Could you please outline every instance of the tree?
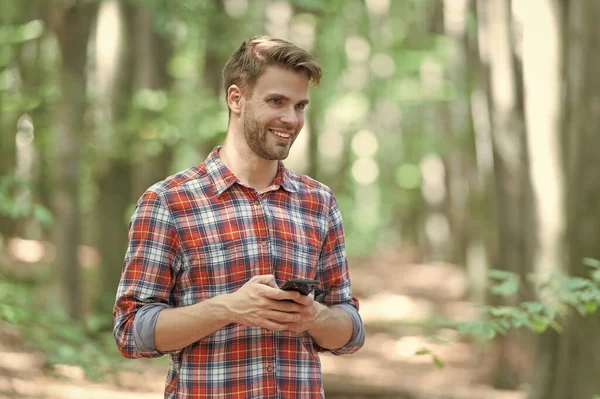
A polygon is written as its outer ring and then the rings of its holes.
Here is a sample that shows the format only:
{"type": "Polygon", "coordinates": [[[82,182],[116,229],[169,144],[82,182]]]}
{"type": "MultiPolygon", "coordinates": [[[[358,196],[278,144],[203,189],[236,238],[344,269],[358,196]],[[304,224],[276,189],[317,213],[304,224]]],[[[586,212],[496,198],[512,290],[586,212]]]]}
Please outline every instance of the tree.
{"type": "MultiPolygon", "coordinates": [[[[478,10],[481,29],[485,29],[483,46],[488,49],[484,54],[490,70],[489,83],[490,114],[494,169],[495,193],[495,211],[497,231],[497,243],[494,258],[494,269],[512,272],[524,277],[529,274],[531,261],[532,235],[529,227],[533,225],[528,167],[529,167],[522,101],[521,81],[516,64],[510,4],[509,0],[480,1],[478,10]]],[[[499,337],[497,344],[498,362],[496,367],[494,385],[498,388],[516,388],[521,382],[522,372],[512,359],[524,351],[523,335],[512,332],[507,336],[499,337]]],[[[522,298],[512,298],[519,302],[529,298],[523,293],[522,298]]],[[[500,305],[499,299],[491,298],[492,304],[500,305]]]]}
{"type": "MultiPolygon", "coordinates": [[[[127,217],[131,206],[149,186],[163,179],[169,174],[172,158],[172,146],[161,140],[161,112],[150,109],[146,105],[134,106],[138,97],[141,103],[151,98],[168,98],[172,80],[168,72],[168,65],[172,55],[172,45],[169,38],[157,31],[155,23],[156,11],[141,4],[132,2],[112,3],[122,27],[113,50],[116,56],[114,65],[105,67],[115,72],[108,75],[104,86],[106,102],[99,105],[106,115],[105,121],[110,121],[107,128],[98,126],[102,133],[102,142],[107,143],[99,157],[95,170],[99,194],[96,199],[97,230],[97,240],[101,258],[100,279],[100,291],[97,296],[96,307],[99,312],[107,314],[114,303],[114,296],[120,276],[122,264],[127,245],[127,217]]],[[[98,40],[102,40],[102,32],[98,32],[98,40]]]]}
{"type": "Polygon", "coordinates": [[[95,207],[97,228],[97,243],[100,255],[99,285],[100,291],[96,299],[96,309],[102,313],[111,314],[108,310],[112,307],[127,243],[127,234],[125,213],[131,203],[132,167],[131,155],[135,134],[130,122],[136,52],[133,42],[136,33],[134,28],[135,6],[127,2],[107,2],[102,4],[99,13],[98,25],[99,29],[105,28],[104,22],[116,24],[111,29],[115,30],[114,42],[103,42],[106,36],[101,30],[96,37],[96,47],[100,49],[110,49],[115,55],[111,57],[98,55],[96,74],[99,102],[97,112],[102,112],[102,122],[99,126],[99,142],[96,146],[96,162],[94,173],[98,188],[95,207]],[[114,60],[111,66],[107,60],[114,60]]]}
{"type": "Polygon", "coordinates": [[[60,72],[60,102],[57,114],[56,137],[56,183],[53,197],[54,201],[56,221],[55,228],[56,260],[60,273],[62,298],[68,314],[75,319],[81,319],[83,315],[81,282],[77,251],[80,243],[81,221],[79,198],[80,168],[80,152],[85,129],[84,116],[87,108],[86,89],[86,75],[87,49],[91,23],[96,11],[95,4],[80,0],[67,2],[54,1],[51,19],[51,27],[57,38],[61,61],[60,72]]]}
{"type": "MultiPolygon", "coordinates": [[[[565,187],[566,232],[565,236],[566,268],[569,274],[576,276],[587,276],[589,271],[582,261],[584,257],[600,258],[600,247],[597,243],[600,232],[600,182],[597,174],[600,169],[600,159],[597,155],[597,148],[600,143],[598,111],[600,102],[600,80],[597,73],[600,67],[600,54],[596,51],[600,38],[597,22],[600,17],[600,3],[594,0],[585,0],[574,2],[545,2],[546,9],[536,15],[537,20],[553,24],[544,29],[544,39],[547,44],[543,45],[540,36],[538,44],[544,50],[552,50],[560,46],[558,30],[563,26],[565,38],[563,50],[565,93],[562,111],[563,128],[561,140],[563,144],[562,159],[565,187]]],[[[600,393],[600,381],[597,377],[597,371],[600,367],[600,341],[596,335],[600,324],[600,315],[596,314],[583,318],[575,314],[569,314],[563,322],[564,328],[563,334],[549,333],[540,340],[535,366],[535,370],[530,399],[591,398],[600,393]]],[[[561,61],[560,53],[556,50],[554,59],[544,59],[555,68],[561,61]]],[[[532,71],[530,78],[540,70],[532,71]]]]}
{"type": "MultiPolygon", "coordinates": [[[[133,43],[135,50],[135,70],[133,82],[134,93],[149,89],[156,93],[164,93],[170,100],[173,79],[169,72],[169,64],[174,53],[172,40],[163,32],[157,32],[156,21],[158,12],[142,5],[136,5],[134,13],[134,38],[133,43]]],[[[150,153],[137,139],[135,154],[143,154],[134,161],[135,165],[134,172],[133,198],[137,199],[149,186],[165,178],[169,173],[171,167],[173,155],[173,143],[162,142],[157,153],[150,153]]],[[[139,129],[152,128],[161,116],[161,112],[146,110],[142,115],[142,125],[139,129]]]]}

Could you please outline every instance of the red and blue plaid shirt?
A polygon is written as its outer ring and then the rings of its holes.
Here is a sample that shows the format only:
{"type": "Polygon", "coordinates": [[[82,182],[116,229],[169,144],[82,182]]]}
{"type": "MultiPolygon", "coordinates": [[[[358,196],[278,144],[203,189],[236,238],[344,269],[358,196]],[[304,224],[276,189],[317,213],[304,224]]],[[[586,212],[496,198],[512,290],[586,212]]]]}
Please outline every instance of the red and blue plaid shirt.
{"type": "MultiPolygon", "coordinates": [[[[242,184],[220,160],[218,146],[202,164],[172,176],[148,189],[138,202],[129,226],[129,246],[126,254],[114,312],[115,324],[114,333],[118,348],[127,357],[157,357],[164,353],[137,347],[133,332],[135,316],[142,308],[159,304],[165,307],[188,306],[220,294],[233,293],[255,275],[274,274],[279,285],[289,278],[307,278],[320,280],[320,289],[327,293],[319,300],[326,305],[339,305],[354,312],[358,311],[358,300],[353,297],[345,252],[343,226],[340,212],[332,190],[309,177],[298,175],[281,164],[272,185],[260,193],[242,184]]],[[[170,364],[164,398],[324,398],[318,347],[308,333],[278,332],[232,323],[185,348],[170,353],[170,364]]],[[[354,353],[364,343],[364,331],[362,339],[353,339],[344,347],[331,352],[335,354],[354,353]]]]}

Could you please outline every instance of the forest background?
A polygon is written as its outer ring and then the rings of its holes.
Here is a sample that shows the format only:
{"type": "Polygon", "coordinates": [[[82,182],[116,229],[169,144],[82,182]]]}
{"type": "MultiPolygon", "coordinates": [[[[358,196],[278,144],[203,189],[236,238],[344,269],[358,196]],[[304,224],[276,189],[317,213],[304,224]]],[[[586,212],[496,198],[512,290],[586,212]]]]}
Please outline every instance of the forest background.
{"type": "Polygon", "coordinates": [[[148,186],[173,173],[201,162],[213,147],[223,141],[227,118],[219,74],[230,53],[248,36],[266,34],[291,40],[314,54],[325,72],[321,86],[311,89],[306,125],[285,165],[333,187],[343,212],[355,292],[363,300],[368,343],[361,358],[323,359],[329,397],[468,397],[458,393],[486,387],[489,394],[513,393],[532,399],[591,399],[600,393],[600,341],[598,327],[600,236],[600,76],[600,2],[595,0],[105,0],[8,0],[1,3],[0,30],[0,397],[70,397],[63,393],[30,392],[26,382],[38,377],[49,385],[57,375],[75,384],[103,382],[122,392],[148,390],[147,384],[125,384],[123,380],[143,380],[143,371],[154,366],[165,372],[165,360],[135,364],[120,359],[112,341],[112,307],[127,241],[127,224],[136,201],[148,186]],[[469,352],[469,360],[454,355],[469,352]]]}

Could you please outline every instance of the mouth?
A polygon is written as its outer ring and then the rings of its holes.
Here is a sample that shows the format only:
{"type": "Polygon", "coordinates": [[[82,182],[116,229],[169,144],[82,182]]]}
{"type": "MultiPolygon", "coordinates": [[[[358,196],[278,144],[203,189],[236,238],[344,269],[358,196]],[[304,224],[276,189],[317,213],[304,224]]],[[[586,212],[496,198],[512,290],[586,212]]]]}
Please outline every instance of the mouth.
{"type": "Polygon", "coordinates": [[[279,138],[286,141],[290,140],[292,138],[293,134],[288,131],[284,131],[275,129],[268,129],[269,131],[279,138]]]}

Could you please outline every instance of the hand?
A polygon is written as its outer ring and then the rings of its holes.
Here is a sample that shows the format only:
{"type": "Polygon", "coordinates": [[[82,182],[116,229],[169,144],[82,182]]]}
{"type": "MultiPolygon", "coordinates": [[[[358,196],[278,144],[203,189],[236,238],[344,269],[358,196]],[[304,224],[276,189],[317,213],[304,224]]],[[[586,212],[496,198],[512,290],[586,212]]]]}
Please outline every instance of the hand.
{"type": "Polygon", "coordinates": [[[313,294],[306,296],[301,296],[294,301],[302,306],[300,313],[300,318],[297,322],[288,323],[286,330],[292,331],[299,333],[313,328],[317,322],[321,311],[325,306],[315,301],[313,294]]]}
{"type": "Polygon", "coordinates": [[[302,317],[301,312],[306,312],[306,307],[299,293],[291,291],[283,291],[277,287],[274,275],[260,275],[252,278],[234,293],[228,295],[225,304],[231,315],[231,321],[248,326],[259,327],[274,331],[280,331],[288,329],[288,324],[300,321],[302,317]]]}

